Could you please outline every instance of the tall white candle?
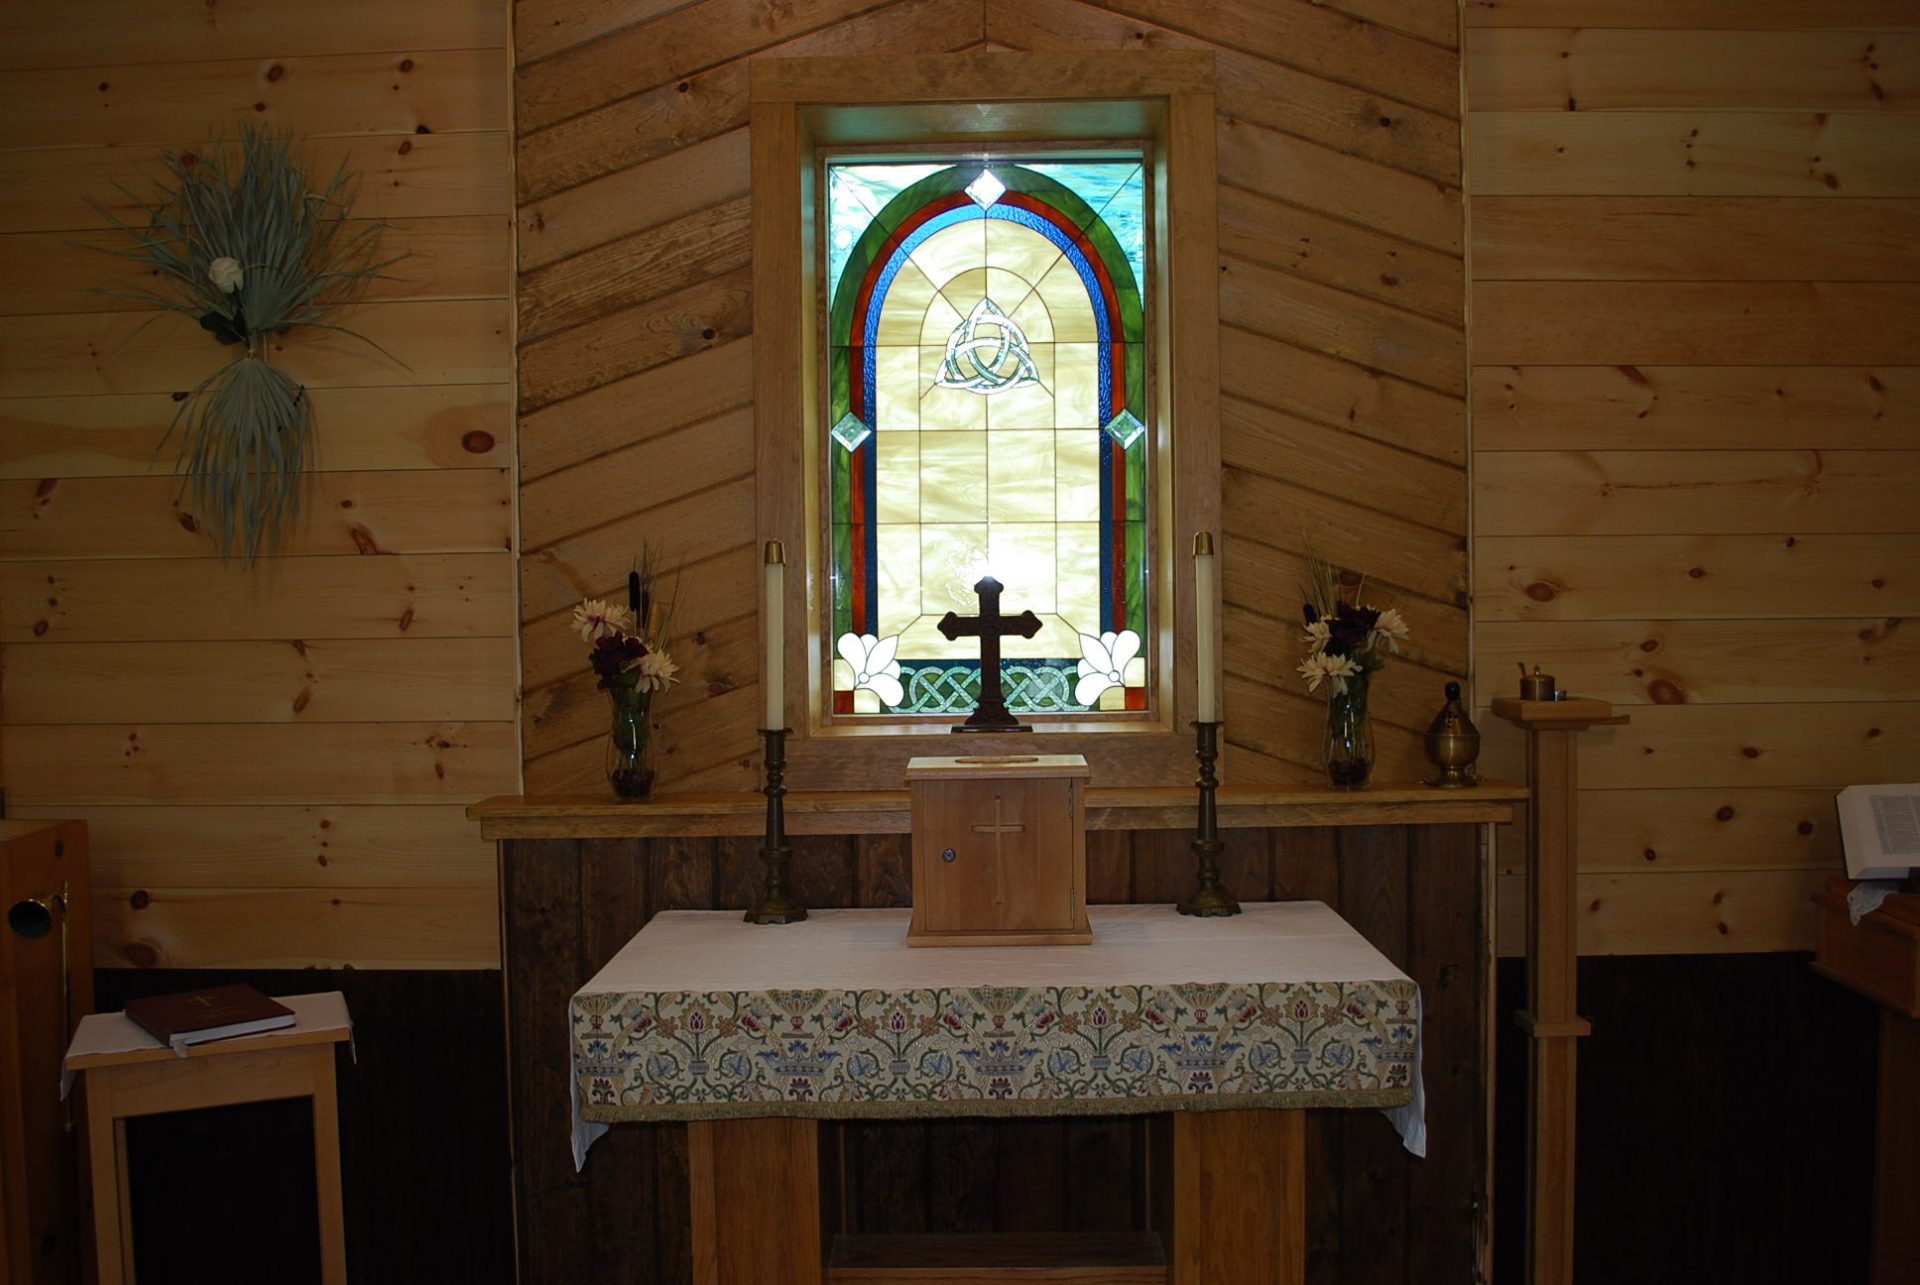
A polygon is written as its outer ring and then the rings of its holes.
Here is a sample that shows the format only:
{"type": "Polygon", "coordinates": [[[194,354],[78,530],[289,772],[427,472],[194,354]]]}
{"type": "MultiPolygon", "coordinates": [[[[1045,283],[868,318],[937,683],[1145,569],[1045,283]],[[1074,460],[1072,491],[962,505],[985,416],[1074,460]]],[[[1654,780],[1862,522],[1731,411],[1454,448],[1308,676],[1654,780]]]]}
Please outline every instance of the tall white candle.
{"type": "Polygon", "coordinates": [[[1197,679],[1197,720],[1201,722],[1219,722],[1219,713],[1216,680],[1217,645],[1215,627],[1215,575],[1213,541],[1210,532],[1199,532],[1194,538],[1195,604],[1196,639],[1195,660],[1197,679]]]}
{"type": "Polygon", "coordinates": [[[783,671],[784,657],[784,549],[781,541],[768,541],[765,550],[765,591],[764,608],[766,657],[763,683],[765,699],[763,727],[770,730],[785,728],[783,671]]]}

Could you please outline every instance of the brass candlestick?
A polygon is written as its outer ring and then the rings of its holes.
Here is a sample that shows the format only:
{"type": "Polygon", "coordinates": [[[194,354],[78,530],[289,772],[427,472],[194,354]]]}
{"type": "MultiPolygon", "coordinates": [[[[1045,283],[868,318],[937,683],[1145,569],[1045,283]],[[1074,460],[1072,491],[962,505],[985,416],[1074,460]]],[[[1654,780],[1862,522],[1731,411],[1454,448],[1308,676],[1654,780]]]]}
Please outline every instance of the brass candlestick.
{"type": "Polygon", "coordinates": [[[1217,859],[1224,846],[1218,836],[1215,765],[1218,755],[1218,730],[1221,724],[1217,722],[1196,722],[1196,758],[1200,766],[1196,784],[1199,790],[1198,835],[1191,846],[1198,860],[1198,888],[1189,898],[1177,904],[1179,914],[1203,917],[1224,917],[1241,913],[1241,908],[1237,900],[1220,882],[1217,859]]]}
{"type": "Polygon", "coordinates": [[[763,791],[767,799],[766,829],[760,856],[766,867],[765,884],[760,902],[744,914],[745,922],[760,924],[784,924],[806,920],[808,911],[790,898],[786,886],[786,872],[791,853],[784,831],[784,741],[789,729],[760,729],[766,739],[765,762],[766,782],[763,791]]]}

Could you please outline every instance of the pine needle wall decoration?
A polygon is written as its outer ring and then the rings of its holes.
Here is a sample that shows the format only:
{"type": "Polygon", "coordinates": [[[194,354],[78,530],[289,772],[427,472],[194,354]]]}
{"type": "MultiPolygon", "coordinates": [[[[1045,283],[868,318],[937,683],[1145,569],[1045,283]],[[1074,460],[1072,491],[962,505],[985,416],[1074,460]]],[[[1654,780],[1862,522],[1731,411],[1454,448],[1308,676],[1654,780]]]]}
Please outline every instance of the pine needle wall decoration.
{"type": "Polygon", "coordinates": [[[236,348],[233,359],[194,386],[181,403],[162,445],[178,436],[177,469],[203,524],[226,559],[238,555],[248,564],[272,548],[298,518],[304,477],[315,456],[315,416],[304,386],[270,362],[268,337],[302,325],[350,332],[329,319],[395,260],[378,260],[379,223],[351,223],[352,185],[344,166],[316,187],[290,135],[243,124],[235,141],[217,135],[203,151],[168,155],[156,194],[144,198],[120,187],[146,218],[123,221],[96,203],[95,210],[129,235],[132,243],[111,251],[146,267],[160,283],[118,293],[194,318],[218,343],[236,348]]]}

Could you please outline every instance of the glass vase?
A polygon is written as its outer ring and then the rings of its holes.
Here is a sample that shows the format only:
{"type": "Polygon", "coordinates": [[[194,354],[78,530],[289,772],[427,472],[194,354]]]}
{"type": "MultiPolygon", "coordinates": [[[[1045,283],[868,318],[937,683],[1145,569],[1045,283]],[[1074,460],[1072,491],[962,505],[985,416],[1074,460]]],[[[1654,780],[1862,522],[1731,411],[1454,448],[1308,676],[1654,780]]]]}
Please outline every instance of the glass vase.
{"type": "Polygon", "coordinates": [[[647,798],[654,781],[653,741],[649,719],[652,692],[634,687],[617,687],[610,689],[611,723],[607,745],[606,770],[608,782],[617,796],[624,799],[647,798]]]}
{"type": "Polygon", "coordinates": [[[1336,789],[1364,789],[1370,778],[1374,755],[1367,709],[1367,688],[1364,681],[1349,680],[1347,692],[1329,694],[1323,757],[1330,782],[1336,789]]]}

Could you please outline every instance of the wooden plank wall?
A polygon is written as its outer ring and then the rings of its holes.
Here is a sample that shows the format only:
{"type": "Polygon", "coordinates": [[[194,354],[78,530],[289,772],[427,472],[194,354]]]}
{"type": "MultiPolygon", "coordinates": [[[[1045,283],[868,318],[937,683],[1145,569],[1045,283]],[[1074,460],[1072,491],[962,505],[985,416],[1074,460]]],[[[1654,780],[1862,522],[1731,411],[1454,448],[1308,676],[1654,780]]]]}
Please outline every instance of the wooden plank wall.
{"type": "Polygon", "coordinates": [[[102,0],[82,7],[9,5],[0,11],[0,662],[5,666],[4,787],[13,816],[84,817],[93,829],[98,963],[185,967],[494,967],[499,957],[493,852],[461,814],[465,802],[517,786],[513,556],[507,13],[497,0],[338,1],[306,6],[255,0],[102,0]],[[145,190],[164,151],[204,145],[210,131],[247,119],[307,135],[318,168],[345,161],[361,176],[358,215],[387,221],[387,246],[410,255],[346,320],[404,363],[325,331],[286,336],[276,357],[312,388],[319,419],[318,469],[302,524],[275,556],[252,571],[222,564],[156,448],[180,395],[225,356],[188,318],[137,311],[99,288],[129,283],[131,267],[94,249],[115,240],[86,197],[125,212],[114,183],[145,190]]]}
{"type": "MultiPolygon", "coordinates": [[[[1476,826],[1378,826],[1227,831],[1222,876],[1244,899],[1325,900],[1421,986],[1426,1021],[1423,1060],[1429,1158],[1413,1159],[1378,1111],[1312,1112],[1308,1133],[1307,1278],[1313,1285],[1414,1285],[1475,1279],[1477,1214],[1487,1200],[1484,1023],[1492,1021],[1479,986],[1487,971],[1476,826]]],[[[521,1282],[532,1284],[623,1278],[680,1285],[692,1280],[684,1126],[621,1124],[596,1143],[577,1173],[569,1149],[567,1036],[552,1014],[656,913],[680,909],[743,909],[756,897],[761,873],[754,839],[511,840],[503,844],[508,1030],[521,1282]]],[[[1138,1119],[955,1120],[850,1123],[844,1130],[840,1230],[883,1233],[1143,1229],[1146,1156],[1138,1119]]],[[[910,843],[905,835],[797,837],[791,873],[795,896],[808,906],[902,907],[911,903],[910,843]]],[[[1191,889],[1190,832],[1143,831],[1089,835],[1088,894],[1094,903],[1166,903],[1191,889]]]]}
{"type": "Polygon", "coordinates": [[[684,563],[672,645],[686,681],[660,701],[663,788],[751,787],[759,710],[753,501],[746,60],[759,54],[1190,48],[1215,50],[1219,77],[1225,640],[1230,780],[1317,781],[1324,705],[1293,676],[1304,537],[1334,561],[1368,573],[1371,599],[1403,608],[1416,634],[1409,659],[1391,669],[1375,701],[1384,777],[1407,781],[1425,768],[1416,739],[1440,704],[1443,680],[1466,673],[1466,381],[1456,5],[1449,0],[891,0],[694,0],[521,0],[516,9],[522,567],[526,790],[601,790],[606,713],[565,614],[580,596],[616,594],[643,541],[684,563]]]}
{"type": "MultiPolygon", "coordinates": [[[[1900,620],[1920,610],[1920,398],[1920,9],[1906,0],[1467,0],[1465,45],[1472,250],[1476,699],[1516,690],[1516,662],[1538,663],[1570,689],[1619,703],[1632,726],[1588,733],[1581,748],[1581,949],[1594,954],[1810,949],[1808,894],[1840,860],[1830,796],[1846,783],[1920,777],[1920,640],[1900,620]]],[[[1498,733],[1487,761],[1504,776],[1518,771],[1517,737],[1498,733]]],[[[1502,865],[1521,867],[1515,842],[1502,865]]]]}

